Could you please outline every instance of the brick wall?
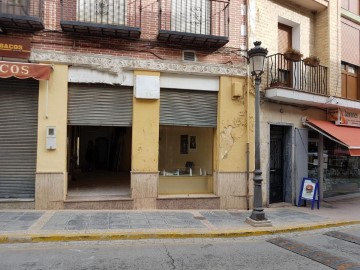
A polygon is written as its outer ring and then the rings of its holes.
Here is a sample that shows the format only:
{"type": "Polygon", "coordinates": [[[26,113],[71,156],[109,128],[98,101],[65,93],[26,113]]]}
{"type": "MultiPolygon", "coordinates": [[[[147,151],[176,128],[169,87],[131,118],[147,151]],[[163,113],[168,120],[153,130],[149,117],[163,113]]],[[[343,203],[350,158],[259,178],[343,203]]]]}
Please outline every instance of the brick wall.
{"type": "MultiPolygon", "coordinates": [[[[288,1],[279,1],[275,2],[266,0],[257,0],[256,12],[255,17],[256,22],[255,32],[251,33],[253,39],[261,40],[264,47],[268,48],[270,55],[278,53],[278,23],[288,19],[290,26],[295,27],[297,26],[300,27],[300,39],[301,41],[298,48],[305,56],[314,53],[314,16],[310,11],[306,11],[294,5],[289,4],[288,1]]],[[[296,48],[295,44],[292,45],[296,48]]]]}
{"type": "MultiPolygon", "coordinates": [[[[31,34],[31,33],[20,34],[15,31],[8,31],[8,36],[17,36],[31,40],[33,49],[46,50],[53,50],[65,52],[88,53],[119,56],[146,59],[157,59],[178,61],[182,59],[182,52],[185,48],[177,44],[173,45],[160,43],[156,40],[158,32],[158,8],[159,2],[156,0],[142,0],[141,27],[141,36],[139,40],[130,40],[108,37],[77,35],[61,32],[60,22],[62,17],[60,0],[44,0],[44,18],[45,30],[31,34]]],[[[240,34],[241,25],[246,23],[246,19],[245,15],[241,15],[241,5],[245,4],[246,0],[231,0],[229,6],[230,27],[229,28],[229,43],[225,46],[213,52],[203,50],[196,48],[198,62],[213,63],[240,63],[245,60],[236,54],[241,45],[246,44],[246,36],[240,34]]],[[[68,20],[71,16],[74,17],[74,12],[76,9],[75,0],[63,0],[63,19],[68,20]]]]}

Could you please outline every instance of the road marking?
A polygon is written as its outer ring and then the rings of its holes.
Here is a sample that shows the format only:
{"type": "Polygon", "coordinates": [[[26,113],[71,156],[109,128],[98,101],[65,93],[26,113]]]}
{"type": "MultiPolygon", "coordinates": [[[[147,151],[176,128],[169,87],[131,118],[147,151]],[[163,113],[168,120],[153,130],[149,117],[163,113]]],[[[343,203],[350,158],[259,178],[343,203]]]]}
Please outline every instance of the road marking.
{"type": "Polygon", "coordinates": [[[276,238],[270,239],[266,241],[285,249],[310,259],[316,261],[333,269],[344,270],[351,270],[360,269],[360,263],[357,263],[345,258],[333,255],[333,254],[323,251],[312,246],[303,244],[299,242],[280,237],[276,238]]]}
{"type": "Polygon", "coordinates": [[[345,233],[334,231],[330,231],[323,234],[329,236],[339,239],[360,245],[360,237],[355,236],[347,233],[345,233]]]}

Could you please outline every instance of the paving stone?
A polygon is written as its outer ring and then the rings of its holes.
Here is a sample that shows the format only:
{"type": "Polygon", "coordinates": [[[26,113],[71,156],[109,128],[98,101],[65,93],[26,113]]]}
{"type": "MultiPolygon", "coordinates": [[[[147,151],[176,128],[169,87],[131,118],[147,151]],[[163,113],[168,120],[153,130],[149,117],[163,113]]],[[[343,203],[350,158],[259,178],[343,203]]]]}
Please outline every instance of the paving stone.
{"type": "Polygon", "coordinates": [[[115,224],[110,224],[109,227],[111,229],[130,229],[130,226],[126,224],[119,224],[113,223],[115,224]]]}
{"type": "Polygon", "coordinates": [[[102,229],[106,230],[104,229],[109,229],[109,224],[88,224],[87,229],[102,229]]]}
{"type": "Polygon", "coordinates": [[[146,224],[130,224],[130,226],[129,224],[130,228],[135,229],[141,229],[150,228],[150,225],[146,224]]]}

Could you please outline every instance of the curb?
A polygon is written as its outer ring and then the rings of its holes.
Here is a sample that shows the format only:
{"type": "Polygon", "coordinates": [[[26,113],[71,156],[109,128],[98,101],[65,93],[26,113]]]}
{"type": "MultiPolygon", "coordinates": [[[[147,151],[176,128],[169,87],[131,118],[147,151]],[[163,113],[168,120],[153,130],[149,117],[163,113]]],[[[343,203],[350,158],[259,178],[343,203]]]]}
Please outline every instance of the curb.
{"type": "Polygon", "coordinates": [[[123,240],[157,239],[175,239],[198,238],[233,238],[268,235],[274,235],[284,233],[307,231],[335,227],[360,224],[360,221],[339,221],[341,222],[321,223],[313,225],[305,224],[298,226],[292,226],[276,228],[261,228],[242,230],[221,230],[223,231],[214,230],[207,232],[183,232],[179,231],[165,232],[145,232],[141,231],[137,232],[108,232],[100,231],[97,233],[89,233],[79,232],[73,233],[27,234],[22,233],[16,234],[0,235],[0,244],[11,243],[30,243],[53,242],[85,241],[100,241],[123,240]]]}

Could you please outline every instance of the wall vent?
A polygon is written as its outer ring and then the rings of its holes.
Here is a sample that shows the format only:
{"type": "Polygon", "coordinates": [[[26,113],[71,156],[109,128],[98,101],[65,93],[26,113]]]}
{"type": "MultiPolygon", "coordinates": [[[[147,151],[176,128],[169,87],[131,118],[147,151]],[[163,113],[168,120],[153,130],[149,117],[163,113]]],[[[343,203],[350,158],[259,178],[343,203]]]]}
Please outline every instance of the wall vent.
{"type": "Polygon", "coordinates": [[[187,61],[196,62],[196,55],[194,51],[183,51],[183,61],[187,61]]]}

